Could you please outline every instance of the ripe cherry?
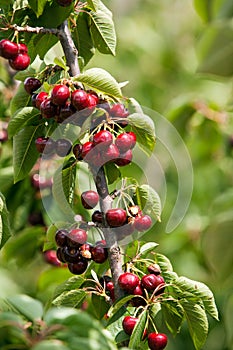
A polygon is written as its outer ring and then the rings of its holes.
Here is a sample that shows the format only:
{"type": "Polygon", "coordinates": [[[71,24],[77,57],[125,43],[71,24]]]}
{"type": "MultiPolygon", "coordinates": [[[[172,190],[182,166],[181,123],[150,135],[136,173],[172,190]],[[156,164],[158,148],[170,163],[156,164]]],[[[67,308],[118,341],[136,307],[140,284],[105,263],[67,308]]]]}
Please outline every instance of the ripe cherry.
{"type": "Polygon", "coordinates": [[[46,92],[40,92],[36,95],[35,102],[36,108],[40,109],[41,104],[44,100],[48,98],[48,93],[46,92]]]}
{"type": "Polygon", "coordinates": [[[63,248],[59,247],[58,248],[56,254],[58,260],[63,263],[67,263],[66,262],[63,252],[63,248]]]}
{"type": "Polygon", "coordinates": [[[66,85],[62,84],[60,85],[55,85],[51,93],[51,101],[56,105],[61,106],[65,105],[66,101],[67,101],[70,95],[70,91],[68,87],[66,85]]]}
{"type": "Polygon", "coordinates": [[[166,347],[167,343],[167,336],[165,334],[161,333],[157,333],[153,332],[148,334],[148,345],[151,350],[162,350],[166,347]]]}
{"type": "Polygon", "coordinates": [[[106,220],[109,226],[112,227],[119,227],[125,224],[126,223],[127,215],[125,210],[121,208],[117,208],[113,209],[109,209],[106,214],[106,220]]]}
{"type": "Polygon", "coordinates": [[[87,241],[87,232],[84,230],[80,228],[76,228],[78,229],[73,229],[69,232],[68,239],[68,245],[71,247],[78,247],[83,244],[87,241]]]}
{"type": "Polygon", "coordinates": [[[152,264],[150,265],[149,265],[147,269],[150,274],[160,275],[161,273],[161,269],[159,265],[157,264],[152,264]]]}
{"type": "Polygon", "coordinates": [[[56,122],[61,123],[67,119],[68,118],[72,116],[75,112],[75,110],[73,106],[72,106],[70,101],[67,101],[64,105],[60,107],[59,114],[56,118],[56,122]]]}
{"type": "Polygon", "coordinates": [[[67,237],[69,233],[67,230],[63,229],[59,229],[59,231],[58,229],[55,235],[55,241],[58,247],[62,247],[66,246],[67,242],[67,237]]]}
{"type": "Polygon", "coordinates": [[[151,217],[148,215],[143,215],[135,218],[134,223],[134,227],[136,231],[142,232],[147,230],[151,227],[152,223],[151,217]]]}
{"type": "Polygon", "coordinates": [[[131,335],[133,331],[133,330],[136,325],[138,321],[138,318],[130,316],[125,316],[122,322],[122,325],[124,330],[126,334],[131,335]]]}
{"type": "Polygon", "coordinates": [[[73,1],[74,0],[56,0],[59,5],[65,7],[69,6],[73,1]]]}
{"type": "Polygon", "coordinates": [[[26,53],[22,53],[24,54],[19,54],[15,57],[11,59],[9,59],[9,65],[15,70],[19,71],[24,70],[29,66],[30,62],[30,58],[28,54],[26,53]]]}
{"type": "Polygon", "coordinates": [[[93,140],[94,145],[99,145],[100,149],[102,150],[108,148],[108,146],[112,143],[113,139],[113,136],[110,131],[106,130],[101,130],[94,135],[93,140]]]}
{"type": "Polygon", "coordinates": [[[76,263],[68,263],[68,268],[72,274],[79,275],[85,272],[88,265],[88,264],[87,260],[83,259],[84,260],[81,260],[76,263]]]}
{"type": "Polygon", "coordinates": [[[131,163],[132,159],[133,156],[132,151],[130,148],[127,152],[120,154],[119,158],[115,160],[115,164],[121,167],[121,166],[125,166],[131,163]]]}
{"type": "Polygon", "coordinates": [[[79,261],[80,261],[81,257],[80,251],[76,248],[65,246],[62,249],[62,255],[65,261],[66,262],[71,263],[75,263],[79,261]]]}
{"type": "Polygon", "coordinates": [[[55,146],[57,155],[61,157],[65,157],[66,155],[70,153],[72,146],[71,142],[69,140],[65,139],[58,139],[56,142],[55,146]]]}
{"type": "Polygon", "coordinates": [[[124,153],[130,149],[131,149],[135,146],[136,142],[136,135],[132,132],[125,132],[118,135],[115,141],[115,143],[118,148],[120,152],[120,153],[124,153]]]}
{"type": "Polygon", "coordinates": [[[26,45],[23,43],[18,43],[18,53],[24,53],[22,54],[27,53],[28,53],[28,49],[26,45]]]}
{"type": "Polygon", "coordinates": [[[74,91],[73,91],[71,95],[71,102],[74,107],[78,110],[81,110],[86,108],[89,107],[88,94],[83,90],[79,89],[74,91]]]}
{"type": "Polygon", "coordinates": [[[7,131],[3,129],[4,130],[0,130],[0,142],[6,142],[8,139],[8,132],[7,131]]]}
{"type": "Polygon", "coordinates": [[[81,144],[76,144],[73,148],[73,153],[75,157],[77,160],[81,160],[83,159],[82,156],[82,148],[83,148],[81,144]]]}
{"type": "Polygon", "coordinates": [[[82,146],[82,150],[81,154],[82,158],[86,161],[88,161],[88,154],[93,148],[94,147],[93,142],[89,141],[85,143],[82,146]]]}
{"type": "Polygon", "coordinates": [[[81,194],[81,200],[82,204],[85,209],[92,209],[97,205],[99,200],[99,196],[97,192],[89,190],[90,191],[86,191],[81,194]]]}
{"type": "Polygon", "coordinates": [[[51,98],[46,98],[41,102],[40,109],[42,116],[43,117],[47,119],[54,118],[57,113],[57,106],[56,106],[52,103],[51,98]]]}
{"type": "Polygon", "coordinates": [[[101,211],[97,210],[92,214],[92,221],[96,223],[102,223],[103,221],[103,213],[101,211]]]}
{"type": "Polygon", "coordinates": [[[36,148],[39,153],[50,154],[55,151],[55,142],[52,138],[46,137],[38,137],[35,141],[36,148]]]}
{"type": "Polygon", "coordinates": [[[120,118],[125,117],[129,115],[125,108],[123,104],[117,103],[113,105],[110,110],[110,113],[112,117],[117,117],[115,118],[119,117],[120,118]]]}
{"type": "Polygon", "coordinates": [[[129,293],[132,293],[139,283],[140,280],[138,276],[132,273],[127,272],[122,274],[121,274],[118,279],[118,282],[121,289],[129,293]]]}
{"type": "Polygon", "coordinates": [[[18,54],[18,45],[16,43],[12,42],[11,41],[7,39],[4,39],[0,41],[0,56],[1,56],[7,59],[11,59],[15,58],[18,54]]]}
{"type": "MultiPolygon", "coordinates": [[[[162,276],[153,274],[147,274],[142,277],[141,282],[142,287],[146,289],[148,291],[153,291],[159,286],[165,285],[165,282],[162,276]]],[[[159,291],[162,292],[163,290],[159,291]]]]}
{"type": "Polygon", "coordinates": [[[117,159],[119,158],[120,154],[118,149],[116,145],[114,144],[110,144],[106,150],[104,154],[104,158],[106,161],[107,162],[113,162],[117,159]]]}
{"type": "Polygon", "coordinates": [[[105,262],[106,261],[108,257],[108,253],[107,248],[101,245],[97,245],[91,248],[91,250],[92,260],[97,263],[101,264],[105,262]]]}
{"type": "Polygon", "coordinates": [[[46,262],[54,266],[61,266],[61,263],[57,256],[57,254],[56,250],[48,250],[43,253],[44,259],[46,262]]]}
{"type": "Polygon", "coordinates": [[[29,77],[25,79],[24,84],[25,91],[29,94],[33,94],[33,92],[40,88],[42,84],[41,81],[33,77],[29,77]]]}

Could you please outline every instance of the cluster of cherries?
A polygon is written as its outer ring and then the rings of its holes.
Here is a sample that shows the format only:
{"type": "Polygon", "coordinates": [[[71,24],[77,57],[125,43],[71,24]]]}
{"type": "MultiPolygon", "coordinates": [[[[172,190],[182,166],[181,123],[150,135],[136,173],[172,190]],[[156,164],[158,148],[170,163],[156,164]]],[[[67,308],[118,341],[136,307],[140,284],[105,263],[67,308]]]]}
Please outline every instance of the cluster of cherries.
{"type": "Polygon", "coordinates": [[[0,56],[6,59],[8,59],[9,65],[10,65],[12,69],[19,71],[24,70],[29,66],[30,62],[30,57],[28,54],[28,50],[27,46],[23,43],[18,43],[18,44],[7,39],[2,39],[0,42],[0,56]]]}
{"type": "Polygon", "coordinates": [[[108,252],[106,246],[106,242],[103,240],[96,242],[95,246],[87,242],[87,231],[79,227],[69,230],[64,229],[60,229],[56,232],[55,236],[55,240],[58,247],[56,254],[59,261],[63,263],[67,263],[68,268],[70,272],[76,275],[83,274],[86,270],[88,265],[88,261],[92,260],[93,261],[99,264],[103,263],[107,260],[108,256],[108,252]]]}

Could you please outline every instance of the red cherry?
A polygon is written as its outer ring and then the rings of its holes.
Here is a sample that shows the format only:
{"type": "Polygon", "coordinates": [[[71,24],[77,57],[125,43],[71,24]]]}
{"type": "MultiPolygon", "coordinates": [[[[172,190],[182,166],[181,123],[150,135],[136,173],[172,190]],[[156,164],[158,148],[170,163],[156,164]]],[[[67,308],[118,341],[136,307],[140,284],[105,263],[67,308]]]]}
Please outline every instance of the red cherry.
{"type": "Polygon", "coordinates": [[[53,183],[52,179],[48,179],[43,176],[42,176],[38,174],[34,174],[31,178],[31,180],[32,186],[36,189],[40,189],[51,188],[53,183]]]}
{"type": "Polygon", "coordinates": [[[65,139],[58,139],[56,142],[55,148],[56,146],[56,151],[57,155],[61,157],[65,157],[66,155],[70,153],[72,146],[71,142],[69,140],[65,139]]]}
{"type": "Polygon", "coordinates": [[[109,226],[112,227],[118,227],[122,226],[126,223],[127,215],[125,210],[121,208],[117,208],[113,209],[109,209],[106,214],[106,220],[109,226]]]}
{"type": "Polygon", "coordinates": [[[129,115],[125,108],[123,104],[117,103],[116,105],[115,103],[112,107],[111,106],[110,113],[112,117],[117,117],[115,118],[119,117],[119,118],[128,116],[129,115]]]}
{"type": "Polygon", "coordinates": [[[78,110],[81,110],[86,108],[90,106],[89,105],[88,94],[83,90],[80,89],[73,91],[71,95],[71,102],[74,107],[78,110]]]}
{"type": "Polygon", "coordinates": [[[70,91],[68,87],[66,85],[62,84],[60,85],[55,85],[51,93],[51,101],[56,105],[61,106],[65,105],[66,101],[67,101],[70,95],[70,91]]]}
{"type": "Polygon", "coordinates": [[[108,253],[107,248],[106,248],[101,245],[97,245],[91,248],[91,250],[92,260],[97,263],[101,264],[105,262],[106,261],[108,257],[108,253]]]}
{"type": "Polygon", "coordinates": [[[35,104],[36,108],[40,109],[41,104],[44,100],[48,98],[48,93],[46,92],[39,92],[36,96],[35,100],[35,104]]]}
{"type": "Polygon", "coordinates": [[[120,154],[118,149],[116,145],[114,144],[110,144],[104,154],[104,158],[106,161],[107,162],[113,162],[117,159],[119,158],[120,154]]]}
{"type": "Polygon", "coordinates": [[[68,268],[72,274],[79,275],[85,272],[88,265],[88,264],[87,260],[83,260],[85,259],[81,260],[76,263],[68,263],[68,268]]]}
{"type": "Polygon", "coordinates": [[[62,256],[65,262],[72,263],[76,263],[82,259],[80,252],[77,248],[65,246],[63,247],[62,248],[62,256]]]}
{"type": "Polygon", "coordinates": [[[130,149],[131,149],[135,146],[136,142],[136,135],[132,132],[124,132],[117,136],[115,143],[118,148],[120,152],[120,153],[124,153],[130,149]]]}
{"type": "MultiPolygon", "coordinates": [[[[141,286],[147,290],[148,291],[153,291],[159,286],[165,285],[165,282],[162,276],[153,274],[146,274],[148,275],[144,275],[141,280],[141,286]]],[[[162,292],[163,290],[159,291],[162,292]]]]}
{"type": "Polygon", "coordinates": [[[84,230],[80,228],[76,228],[78,229],[73,229],[69,232],[68,239],[68,245],[71,247],[75,247],[84,244],[87,240],[87,232],[84,230]]]}
{"type": "Polygon", "coordinates": [[[40,109],[41,113],[43,118],[49,119],[55,117],[55,116],[57,113],[57,106],[56,106],[52,103],[51,98],[46,98],[41,102],[40,109]]]}
{"type": "Polygon", "coordinates": [[[88,154],[93,148],[94,147],[93,142],[89,142],[91,141],[84,143],[82,147],[82,151],[81,154],[82,158],[86,161],[88,160],[88,154]]]}
{"type": "Polygon", "coordinates": [[[6,142],[8,139],[8,134],[6,130],[0,130],[0,142],[6,142]]]}
{"type": "Polygon", "coordinates": [[[143,216],[136,217],[134,220],[134,227],[136,231],[142,232],[147,230],[151,227],[152,223],[151,217],[148,215],[141,215],[143,216]]]}
{"type": "Polygon", "coordinates": [[[39,80],[33,77],[29,77],[25,79],[24,84],[25,91],[29,94],[33,94],[33,92],[40,88],[42,84],[39,80]]]}
{"type": "Polygon", "coordinates": [[[127,272],[122,274],[121,274],[118,279],[118,281],[120,288],[124,290],[129,293],[132,293],[139,283],[140,280],[138,276],[132,273],[127,272]]]}
{"type": "Polygon", "coordinates": [[[157,264],[152,264],[148,266],[147,269],[150,274],[160,275],[161,273],[161,269],[159,265],[157,264]]]}
{"type": "Polygon", "coordinates": [[[12,42],[11,41],[7,39],[4,39],[0,41],[0,56],[1,56],[7,59],[11,59],[15,58],[18,54],[18,45],[16,43],[12,42]]]}
{"type": "Polygon", "coordinates": [[[81,200],[82,204],[85,209],[92,209],[97,205],[99,200],[99,196],[97,192],[89,190],[90,191],[86,191],[81,194],[81,200]]]}
{"type": "Polygon", "coordinates": [[[148,345],[151,350],[162,350],[166,347],[167,343],[167,336],[165,334],[161,333],[157,333],[153,332],[148,334],[148,345]]]}
{"type": "Polygon", "coordinates": [[[63,229],[60,229],[56,232],[55,237],[55,241],[58,247],[62,247],[66,246],[67,241],[67,237],[69,233],[67,230],[63,229]]]}
{"type": "Polygon", "coordinates": [[[122,322],[122,325],[124,330],[126,334],[131,335],[133,331],[133,330],[136,325],[138,321],[138,318],[130,316],[125,316],[122,322]]]}
{"type": "Polygon", "coordinates": [[[120,154],[119,158],[117,160],[116,158],[115,164],[121,167],[121,166],[125,166],[131,163],[132,159],[133,156],[132,151],[130,148],[127,152],[120,154]]]}
{"type": "Polygon", "coordinates": [[[66,263],[66,261],[63,253],[63,249],[60,247],[59,246],[56,253],[57,257],[57,258],[60,262],[65,263],[66,263]]]}
{"type": "Polygon", "coordinates": [[[102,223],[103,221],[103,216],[102,212],[101,212],[97,210],[92,214],[92,221],[96,223],[102,223]]]}
{"type": "Polygon", "coordinates": [[[23,43],[19,43],[18,46],[18,53],[24,53],[22,54],[27,53],[28,53],[28,49],[26,45],[23,43]]]}
{"type": "Polygon", "coordinates": [[[57,257],[57,253],[56,250],[48,250],[43,253],[44,259],[46,262],[54,266],[61,266],[61,263],[57,257]]]}
{"type": "Polygon", "coordinates": [[[59,115],[56,118],[56,122],[61,123],[66,120],[66,119],[70,117],[75,113],[75,109],[74,108],[71,104],[71,102],[67,101],[66,101],[65,105],[61,106],[59,111],[59,115]]]}
{"type": "Polygon", "coordinates": [[[30,62],[30,58],[28,54],[26,53],[22,54],[19,54],[15,57],[11,59],[9,59],[9,65],[15,70],[19,71],[24,70],[29,66],[30,62]]]}
{"type": "Polygon", "coordinates": [[[106,130],[102,130],[100,131],[94,135],[93,140],[94,145],[99,145],[100,149],[102,150],[108,148],[108,146],[112,143],[113,139],[113,136],[110,131],[106,130]]]}
{"type": "Polygon", "coordinates": [[[48,137],[38,137],[35,141],[36,149],[37,149],[39,153],[50,154],[50,153],[54,152],[55,148],[55,141],[52,139],[48,137]]]}

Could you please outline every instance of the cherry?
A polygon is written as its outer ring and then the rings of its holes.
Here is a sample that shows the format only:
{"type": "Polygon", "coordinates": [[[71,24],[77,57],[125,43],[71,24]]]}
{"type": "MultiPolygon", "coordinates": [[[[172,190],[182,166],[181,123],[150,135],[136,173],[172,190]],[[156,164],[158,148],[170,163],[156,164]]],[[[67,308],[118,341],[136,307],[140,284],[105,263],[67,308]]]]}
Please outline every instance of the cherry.
{"type": "Polygon", "coordinates": [[[105,157],[106,162],[113,162],[117,159],[119,158],[120,154],[118,149],[116,145],[114,144],[110,144],[104,154],[104,159],[105,157]]]}
{"type": "Polygon", "coordinates": [[[131,335],[136,324],[137,324],[138,320],[138,318],[130,316],[125,316],[122,322],[122,325],[124,330],[126,334],[131,335]]]}
{"type": "Polygon", "coordinates": [[[94,147],[93,142],[89,141],[85,143],[82,146],[82,150],[81,155],[84,160],[87,161],[89,157],[88,158],[88,154],[93,148],[94,147]]]}
{"type": "Polygon", "coordinates": [[[161,274],[161,270],[159,265],[157,264],[152,264],[150,265],[149,265],[147,269],[150,274],[160,275],[161,274]]]}
{"type": "Polygon", "coordinates": [[[0,142],[6,142],[8,139],[8,134],[6,130],[0,130],[0,142]]]}
{"type": "Polygon", "coordinates": [[[80,228],[76,228],[78,229],[73,229],[69,232],[68,239],[68,245],[71,247],[78,247],[83,244],[87,241],[87,232],[84,230],[80,228]]]}
{"type": "Polygon", "coordinates": [[[139,215],[140,217],[142,213],[140,207],[137,205],[132,206],[128,207],[128,210],[130,214],[134,217],[137,217],[139,215]]]}
{"type": "Polygon", "coordinates": [[[134,221],[134,227],[136,231],[142,232],[147,230],[151,227],[152,223],[151,217],[148,215],[141,215],[143,216],[136,217],[134,221]]]}
{"type": "Polygon", "coordinates": [[[132,159],[132,151],[130,148],[127,152],[120,154],[119,158],[115,160],[115,164],[119,166],[125,166],[131,163],[132,159]]]}
{"type": "Polygon", "coordinates": [[[88,108],[91,109],[92,109],[97,105],[99,100],[97,95],[93,93],[88,93],[87,97],[88,103],[88,108]]]}
{"type": "Polygon", "coordinates": [[[56,122],[60,123],[62,122],[73,115],[75,111],[74,107],[70,104],[72,103],[68,101],[64,105],[60,107],[59,114],[56,118],[56,122]]]}
{"type": "Polygon", "coordinates": [[[118,135],[115,141],[115,143],[118,148],[120,152],[120,153],[124,153],[130,149],[131,149],[135,146],[136,142],[136,135],[132,132],[125,132],[118,135]]]}
{"type": "Polygon", "coordinates": [[[56,250],[48,250],[44,252],[43,255],[46,262],[54,266],[61,266],[61,263],[57,257],[57,255],[56,250]]]}
{"type": "Polygon", "coordinates": [[[36,108],[40,109],[41,103],[48,98],[48,93],[46,92],[40,92],[36,95],[35,102],[36,108]]]}
{"type": "Polygon", "coordinates": [[[121,274],[118,279],[118,281],[120,288],[129,293],[132,293],[139,283],[140,280],[138,276],[132,273],[127,272],[122,274],[121,274]]]}
{"type": "Polygon", "coordinates": [[[91,248],[91,252],[92,260],[97,263],[101,264],[105,262],[106,261],[108,257],[108,253],[107,248],[101,245],[97,245],[91,248]]]}
{"type": "Polygon", "coordinates": [[[67,230],[63,229],[59,229],[59,231],[58,229],[55,235],[55,241],[58,247],[62,247],[66,246],[67,242],[67,237],[69,233],[67,230]]]}
{"type": "Polygon", "coordinates": [[[167,343],[167,336],[165,334],[161,333],[157,333],[153,332],[148,334],[148,345],[151,350],[162,350],[166,347],[167,343]]]}
{"type": "Polygon", "coordinates": [[[50,154],[55,150],[55,141],[52,139],[48,137],[38,137],[35,141],[36,148],[39,153],[50,154]]]}
{"type": "Polygon", "coordinates": [[[101,211],[97,210],[92,214],[92,221],[96,223],[103,223],[103,213],[101,211]]]}
{"type": "Polygon", "coordinates": [[[68,263],[68,268],[72,274],[79,275],[85,272],[88,265],[88,264],[87,260],[83,260],[85,259],[81,260],[76,263],[68,263]]]}
{"type": "Polygon", "coordinates": [[[125,109],[124,105],[119,103],[115,104],[111,107],[110,112],[111,116],[114,117],[120,117],[118,118],[127,117],[129,114],[128,113],[125,109]]]}
{"type": "Polygon", "coordinates": [[[107,148],[112,143],[113,139],[113,137],[110,131],[106,130],[101,130],[94,135],[93,140],[94,145],[99,145],[100,149],[103,150],[107,148]]]}
{"type": "Polygon", "coordinates": [[[27,53],[28,53],[28,49],[26,45],[23,43],[18,43],[18,53],[24,53],[22,54],[27,53]]]}
{"type": "Polygon", "coordinates": [[[39,80],[33,77],[29,77],[25,79],[24,84],[25,91],[29,94],[33,94],[33,92],[40,88],[42,84],[39,80]]]}
{"type": "Polygon", "coordinates": [[[53,183],[52,179],[46,179],[45,177],[38,174],[33,174],[31,178],[31,180],[32,186],[36,189],[40,189],[51,188],[53,183]]]}
{"type": "Polygon", "coordinates": [[[73,1],[74,0],[56,0],[59,5],[65,7],[69,6],[73,1]]]}
{"type": "MultiPolygon", "coordinates": [[[[165,282],[162,276],[153,274],[147,274],[142,277],[141,282],[142,287],[146,289],[148,291],[153,291],[159,286],[165,285],[165,282]]],[[[163,290],[160,291],[160,292],[161,293],[163,290]]]]}
{"type": "Polygon", "coordinates": [[[89,190],[90,191],[86,191],[81,194],[81,200],[82,204],[85,209],[92,209],[97,205],[99,200],[99,196],[97,192],[89,190]]]}
{"type": "Polygon", "coordinates": [[[126,211],[124,209],[120,208],[117,208],[113,209],[109,209],[106,213],[106,220],[109,226],[112,227],[119,227],[125,224],[127,217],[126,211]]]}
{"type": "Polygon", "coordinates": [[[51,101],[56,105],[61,106],[65,105],[65,104],[68,99],[70,95],[70,91],[68,87],[66,85],[62,84],[60,85],[55,85],[53,89],[52,88],[51,97],[51,101]]]}
{"type": "Polygon", "coordinates": [[[63,248],[59,247],[58,248],[56,254],[58,260],[63,263],[67,263],[66,262],[63,252],[63,248]]]}
{"type": "Polygon", "coordinates": [[[9,65],[15,70],[19,71],[24,70],[29,66],[30,62],[30,58],[28,54],[26,53],[21,53],[16,56],[16,57],[9,59],[9,65]]]}
{"type": "Polygon", "coordinates": [[[62,257],[64,258],[65,262],[71,263],[75,263],[79,261],[81,259],[81,255],[79,250],[76,248],[65,246],[62,249],[62,257]]]}
{"type": "Polygon", "coordinates": [[[15,58],[18,54],[18,45],[16,43],[12,42],[11,41],[7,39],[4,39],[0,41],[0,56],[1,56],[7,59],[11,59],[15,58]]]}
{"type": "Polygon", "coordinates": [[[65,139],[58,139],[56,142],[55,146],[57,155],[61,157],[65,157],[66,155],[70,153],[72,146],[71,142],[69,140],[65,139]]]}
{"type": "Polygon", "coordinates": [[[81,160],[83,159],[82,156],[82,150],[83,148],[81,144],[76,144],[73,148],[73,153],[75,157],[77,160],[81,160]]]}
{"type": "Polygon", "coordinates": [[[40,107],[40,109],[42,116],[43,117],[47,119],[54,118],[57,113],[57,106],[56,106],[52,103],[51,98],[46,98],[41,102],[40,107]]]}
{"type": "Polygon", "coordinates": [[[71,102],[74,107],[78,110],[81,110],[86,108],[89,107],[88,95],[86,91],[79,89],[74,91],[73,91],[71,95],[71,102]]]}

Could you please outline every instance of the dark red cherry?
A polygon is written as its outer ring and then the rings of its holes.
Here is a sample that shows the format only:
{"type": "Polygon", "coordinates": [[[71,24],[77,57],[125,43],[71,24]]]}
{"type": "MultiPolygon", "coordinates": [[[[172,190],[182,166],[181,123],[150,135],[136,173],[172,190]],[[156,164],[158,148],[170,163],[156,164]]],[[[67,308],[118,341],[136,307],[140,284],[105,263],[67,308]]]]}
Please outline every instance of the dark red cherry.
{"type": "Polygon", "coordinates": [[[165,282],[162,276],[160,275],[150,274],[146,274],[148,275],[144,275],[141,279],[141,286],[147,290],[148,291],[153,291],[159,286],[165,285],[165,282]]]}
{"type": "Polygon", "coordinates": [[[81,160],[83,159],[82,155],[82,151],[83,147],[81,144],[76,144],[73,148],[73,153],[74,155],[77,160],[81,160]]]}
{"type": "Polygon", "coordinates": [[[71,247],[78,247],[83,244],[87,241],[87,232],[84,230],[80,228],[76,228],[78,229],[73,229],[69,232],[68,239],[68,245],[71,247]]]}
{"type": "Polygon", "coordinates": [[[138,318],[130,316],[125,316],[122,322],[122,325],[124,330],[126,334],[131,335],[133,331],[133,330],[136,325],[138,321],[138,318]]]}
{"type": "Polygon", "coordinates": [[[115,143],[118,148],[120,152],[120,153],[124,153],[131,149],[135,146],[136,142],[136,135],[132,132],[125,132],[118,135],[115,141],[115,143]]]}
{"type": "Polygon", "coordinates": [[[56,255],[58,260],[63,263],[67,263],[66,262],[63,252],[63,248],[59,247],[58,248],[56,252],[56,255]]]}
{"type": "Polygon", "coordinates": [[[68,263],[68,268],[71,273],[77,275],[83,274],[86,271],[88,264],[87,260],[83,260],[85,259],[81,260],[76,263],[68,263]]]}
{"type": "Polygon", "coordinates": [[[57,231],[55,235],[55,241],[58,247],[62,247],[66,246],[67,242],[67,237],[69,233],[66,229],[61,229],[57,230],[57,231]]]}
{"type": "Polygon", "coordinates": [[[18,43],[18,53],[23,53],[21,54],[28,53],[28,49],[26,45],[23,43],[18,43]]]}
{"type": "Polygon", "coordinates": [[[123,104],[117,103],[115,104],[111,107],[110,112],[111,116],[116,118],[118,117],[120,118],[129,116],[128,115],[128,113],[125,108],[123,104]]]}
{"type": "Polygon", "coordinates": [[[106,261],[108,257],[108,253],[107,248],[104,247],[100,245],[97,245],[91,248],[91,250],[92,260],[97,263],[101,264],[105,262],[106,261]]]}
{"type": "Polygon", "coordinates": [[[113,209],[109,209],[106,214],[106,220],[109,226],[112,227],[118,227],[122,226],[126,223],[127,215],[125,210],[121,208],[117,208],[113,209]]]}
{"type": "Polygon", "coordinates": [[[18,54],[18,45],[16,43],[9,41],[11,40],[6,39],[2,39],[0,42],[0,56],[1,56],[7,59],[11,59],[15,58],[18,54]]]}
{"type": "Polygon", "coordinates": [[[52,138],[46,137],[38,137],[35,141],[36,148],[39,153],[50,154],[54,152],[55,150],[55,142],[52,138]]]}
{"type": "Polygon", "coordinates": [[[136,217],[134,220],[134,227],[136,231],[142,232],[147,230],[151,227],[152,223],[151,217],[148,215],[141,215],[143,216],[136,217]]]}
{"type": "Polygon", "coordinates": [[[81,260],[82,258],[80,252],[78,249],[79,248],[67,247],[69,246],[66,246],[62,247],[62,255],[65,261],[66,262],[71,263],[75,263],[81,260]]]}
{"type": "Polygon", "coordinates": [[[62,84],[58,85],[55,85],[53,89],[52,88],[51,96],[51,100],[55,105],[62,106],[66,103],[70,95],[70,91],[68,87],[66,85],[62,84]]]}
{"type": "Polygon", "coordinates": [[[81,110],[89,107],[88,95],[86,91],[79,89],[74,91],[73,91],[71,95],[71,102],[74,107],[78,110],[81,110]]]}
{"type": "Polygon", "coordinates": [[[120,154],[118,148],[115,144],[110,144],[106,150],[104,154],[104,158],[106,161],[107,162],[113,162],[119,158],[120,154]]]}
{"type": "Polygon", "coordinates": [[[36,95],[35,102],[36,108],[40,109],[41,104],[44,100],[48,98],[48,93],[43,91],[41,92],[40,92],[36,95]]]}
{"type": "Polygon", "coordinates": [[[86,191],[81,194],[81,200],[82,204],[85,209],[92,209],[98,204],[99,200],[99,196],[97,192],[89,190],[90,191],[86,191]]]}
{"type": "Polygon", "coordinates": [[[103,213],[101,211],[97,210],[92,214],[92,221],[96,223],[103,223],[103,213]]]}
{"type": "Polygon", "coordinates": [[[129,293],[132,293],[139,283],[140,280],[138,276],[132,273],[127,272],[122,274],[121,274],[118,279],[118,282],[121,289],[129,293]]]}
{"type": "Polygon", "coordinates": [[[24,70],[30,65],[30,58],[28,54],[26,53],[22,54],[19,54],[15,57],[11,59],[9,59],[9,65],[10,65],[12,69],[19,71],[24,70]]]}
{"type": "Polygon", "coordinates": [[[162,350],[166,347],[167,343],[167,336],[165,334],[161,333],[157,333],[153,332],[148,334],[148,345],[151,350],[162,350]]]}
{"type": "Polygon", "coordinates": [[[29,94],[33,94],[33,92],[40,88],[42,84],[41,81],[33,77],[29,77],[25,79],[24,84],[25,91],[29,94]]]}
{"type": "Polygon", "coordinates": [[[70,153],[72,147],[72,143],[69,140],[65,139],[58,139],[55,146],[57,155],[61,157],[65,157],[66,155],[70,153]]]}
{"type": "Polygon", "coordinates": [[[43,117],[47,119],[54,118],[57,114],[57,106],[56,106],[52,103],[51,98],[46,98],[41,102],[40,109],[42,116],[43,117]]]}
{"type": "Polygon", "coordinates": [[[115,160],[115,164],[121,167],[121,166],[125,166],[131,163],[132,159],[133,156],[132,151],[130,148],[127,152],[120,154],[119,158],[115,160]]]}

